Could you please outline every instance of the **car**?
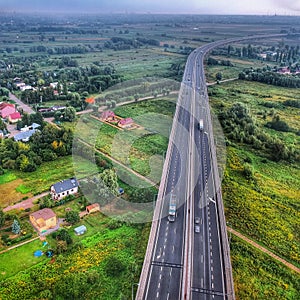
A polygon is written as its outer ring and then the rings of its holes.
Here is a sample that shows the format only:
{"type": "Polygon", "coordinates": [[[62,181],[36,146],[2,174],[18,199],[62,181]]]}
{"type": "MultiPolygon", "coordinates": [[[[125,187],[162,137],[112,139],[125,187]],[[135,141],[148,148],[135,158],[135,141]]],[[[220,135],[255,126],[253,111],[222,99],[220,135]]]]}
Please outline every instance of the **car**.
{"type": "Polygon", "coordinates": [[[199,225],[195,225],[195,229],[194,227],[195,233],[199,233],[200,231],[200,226],[199,225]]]}
{"type": "Polygon", "coordinates": [[[200,218],[199,217],[195,217],[195,224],[199,224],[200,222],[200,218]]]}

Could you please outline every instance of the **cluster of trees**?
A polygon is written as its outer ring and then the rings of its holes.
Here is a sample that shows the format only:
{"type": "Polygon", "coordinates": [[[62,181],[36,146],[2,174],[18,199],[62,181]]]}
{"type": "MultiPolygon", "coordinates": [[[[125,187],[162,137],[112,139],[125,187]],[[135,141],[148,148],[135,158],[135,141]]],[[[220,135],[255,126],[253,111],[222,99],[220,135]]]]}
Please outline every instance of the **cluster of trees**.
{"type": "MultiPolygon", "coordinates": [[[[56,62],[63,67],[65,67],[58,71],[44,72],[41,77],[32,76],[28,79],[28,75],[24,75],[27,83],[38,88],[35,90],[26,90],[21,93],[21,100],[27,103],[37,103],[55,100],[71,100],[77,95],[72,95],[72,93],[79,93],[81,98],[85,94],[100,92],[114,85],[123,81],[123,77],[117,74],[113,66],[110,65],[101,67],[95,64],[88,67],[79,67],[65,68],[67,66],[77,65],[71,57],[65,57],[56,62]],[[49,87],[50,83],[55,81],[58,82],[56,89],[49,87]],[[54,93],[55,89],[58,93],[54,93]]],[[[11,84],[12,88],[16,88],[12,82],[11,84]]]]}
{"type": "Polygon", "coordinates": [[[42,52],[47,53],[51,55],[56,54],[56,55],[65,54],[82,54],[88,52],[88,48],[82,45],[72,46],[67,46],[50,48],[43,45],[38,45],[40,46],[34,46],[30,47],[29,52],[33,53],[37,53],[42,52]]]}
{"type": "Polygon", "coordinates": [[[245,70],[239,74],[239,79],[243,80],[254,81],[273,85],[277,86],[293,88],[299,88],[300,86],[300,77],[296,75],[289,75],[289,76],[276,73],[277,72],[266,71],[259,69],[255,70],[251,69],[247,69],[245,70]]]}
{"type": "MultiPolygon", "coordinates": [[[[219,114],[219,118],[225,133],[228,138],[232,140],[252,145],[256,149],[264,151],[269,155],[272,160],[277,161],[284,160],[291,161],[300,161],[300,152],[293,146],[287,147],[281,140],[272,137],[259,128],[254,119],[251,115],[249,109],[243,103],[235,103],[226,111],[224,111],[219,114]]],[[[282,123],[279,118],[275,117],[274,121],[271,122],[272,126],[276,126],[277,129],[282,129],[282,123]]]]}
{"type": "Polygon", "coordinates": [[[68,129],[59,129],[52,125],[48,124],[41,129],[42,130],[36,132],[30,139],[29,143],[16,142],[12,139],[4,139],[0,140],[0,167],[7,169],[17,169],[26,172],[30,172],[35,171],[40,164],[44,161],[51,161],[58,158],[56,157],[70,155],[72,152],[72,148],[73,132],[68,129]]]}
{"type": "Polygon", "coordinates": [[[227,60],[218,60],[212,57],[209,57],[207,61],[207,65],[215,65],[228,66],[232,67],[233,65],[231,61],[227,60]]]}
{"type": "Polygon", "coordinates": [[[104,48],[108,49],[112,49],[116,51],[119,50],[128,50],[132,48],[139,48],[145,45],[155,46],[159,47],[160,45],[160,41],[153,39],[138,37],[134,39],[119,37],[112,37],[109,41],[104,42],[104,48]]]}
{"type": "Polygon", "coordinates": [[[95,199],[100,199],[98,200],[102,202],[99,204],[106,204],[112,199],[119,194],[118,189],[119,185],[118,184],[118,179],[114,169],[106,169],[101,173],[85,180],[81,181],[81,188],[87,196],[88,194],[95,199]]]}
{"type": "Polygon", "coordinates": [[[254,46],[250,44],[246,46],[240,47],[235,47],[229,44],[227,47],[223,47],[213,50],[212,53],[214,55],[221,55],[232,56],[245,57],[251,59],[262,59],[260,55],[262,53],[266,53],[266,61],[274,61],[281,64],[288,63],[292,63],[296,62],[299,58],[300,50],[300,45],[294,46],[286,45],[281,41],[278,46],[266,47],[264,48],[260,46],[254,46]]]}

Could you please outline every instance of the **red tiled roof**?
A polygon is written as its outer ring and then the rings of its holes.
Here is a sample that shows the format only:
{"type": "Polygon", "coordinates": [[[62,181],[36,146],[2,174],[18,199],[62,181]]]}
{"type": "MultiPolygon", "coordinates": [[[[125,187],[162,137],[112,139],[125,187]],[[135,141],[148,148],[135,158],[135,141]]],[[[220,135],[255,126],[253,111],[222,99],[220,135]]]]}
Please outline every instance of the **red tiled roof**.
{"type": "Polygon", "coordinates": [[[37,220],[41,218],[44,220],[47,220],[52,218],[56,216],[54,212],[49,208],[44,208],[44,209],[37,211],[31,214],[32,218],[33,216],[35,220],[37,220]]]}
{"type": "Polygon", "coordinates": [[[0,104],[0,110],[1,110],[7,107],[12,107],[13,108],[16,106],[14,104],[8,103],[3,102],[3,103],[0,104]]]}
{"type": "Polygon", "coordinates": [[[95,204],[88,205],[86,208],[86,209],[91,210],[95,208],[100,208],[100,207],[99,203],[93,203],[95,204]]]}
{"type": "Polygon", "coordinates": [[[104,111],[101,116],[103,120],[104,119],[107,119],[109,117],[115,117],[115,113],[112,111],[104,111]]]}
{"type": "Polygon", "coordinates": [[[11,119],[14,120],[21,119],[22,118],[20,113],[19,112],[15,112],[9,115],[10,120],[11,119]]]}
{"type": "Polygon", "coordinates": [[[134,123],[132,122],[134,121],[130,118],[125,118],[127,119],[123,119],[119,121],[120,126],[121,125],[126,125],[134,123]]]}

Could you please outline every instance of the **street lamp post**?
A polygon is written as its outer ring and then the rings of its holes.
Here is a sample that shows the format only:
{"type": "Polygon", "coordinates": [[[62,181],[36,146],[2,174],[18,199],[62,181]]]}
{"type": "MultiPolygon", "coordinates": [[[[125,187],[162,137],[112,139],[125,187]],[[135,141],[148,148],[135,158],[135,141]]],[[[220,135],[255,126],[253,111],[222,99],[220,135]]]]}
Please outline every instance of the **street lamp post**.
{"type": "Polygon", "coordinates": [[[132,286],[132,300],[134,300],[134,285],[139,286],[139,283],[133,283],[132,286]]]}

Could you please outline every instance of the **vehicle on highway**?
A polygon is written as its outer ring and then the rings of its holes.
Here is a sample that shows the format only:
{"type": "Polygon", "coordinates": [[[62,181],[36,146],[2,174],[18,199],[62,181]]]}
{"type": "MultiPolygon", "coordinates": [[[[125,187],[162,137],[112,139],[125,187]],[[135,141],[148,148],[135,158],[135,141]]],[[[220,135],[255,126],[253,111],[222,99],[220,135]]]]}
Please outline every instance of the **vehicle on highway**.
{"type": "Polygon", "coordinates": [[[177,204],[176,197],[175,195],[171,194],[169,205],[169,212],[168,219],[170,222],[174,222],[175,221],[176,213],[176,208],[177,204]]]}
{"type": "Polygon", "coordinates": [[[195,217],[195,224],[199,224],[200,222],[200,218],[199,217],[195,217]]]}
{"type": "Polygon", "coordinates": [[[200,226],[199,225],[195,225],[194,229],[195,231],[195,233],[199,233],[200,231],[200,226]]]}
{"type": "Polygon", "coordinates": [[[203,119],[200,119],[198,124],[198,128],[201,132],[202,131],[204,127],[203,123],[203,119]]]}

